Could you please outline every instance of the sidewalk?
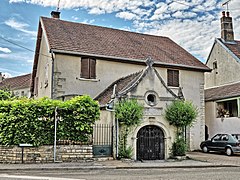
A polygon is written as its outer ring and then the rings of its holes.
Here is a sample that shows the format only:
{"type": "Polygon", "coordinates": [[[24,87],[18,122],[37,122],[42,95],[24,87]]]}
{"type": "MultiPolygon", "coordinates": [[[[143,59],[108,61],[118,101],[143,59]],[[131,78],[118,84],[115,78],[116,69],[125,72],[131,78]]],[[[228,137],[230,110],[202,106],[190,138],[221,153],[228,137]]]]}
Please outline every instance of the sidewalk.
{"type": "Polygon", "coordinates": [[[145,161],[142,162],[138,161],[130,161],[124,160],[126,161],[116,160],[108,160],[88,162],[60,163],[35,164],[0,164],[0,172],[12,170],[56,170],[61,169],[70,170],[98,169],[128,169],[151,168],[185,168],[218,167],[235,167],[240,166],[240,164],[236,163],[225,163],[220,159],[217,161],[210,162],[208,156],[212,156],[211,154],[209,155],[197,152],[191,152],[187,154],[188,159],[182,160],[175,160],[171,159],[167,160],[145,161]]]}

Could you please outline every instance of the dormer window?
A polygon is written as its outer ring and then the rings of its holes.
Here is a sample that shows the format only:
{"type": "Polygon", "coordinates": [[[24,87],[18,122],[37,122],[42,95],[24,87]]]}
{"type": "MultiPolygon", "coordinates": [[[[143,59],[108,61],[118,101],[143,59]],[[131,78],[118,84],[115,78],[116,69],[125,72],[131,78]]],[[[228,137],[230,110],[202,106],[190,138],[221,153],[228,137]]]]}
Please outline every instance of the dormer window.
{"type": "Polygon", "coordinates": [[[86,57],[88,58],[81,58],[81,78],[90,79],[96,79],[96,59],[90,58],[86,57]]]}

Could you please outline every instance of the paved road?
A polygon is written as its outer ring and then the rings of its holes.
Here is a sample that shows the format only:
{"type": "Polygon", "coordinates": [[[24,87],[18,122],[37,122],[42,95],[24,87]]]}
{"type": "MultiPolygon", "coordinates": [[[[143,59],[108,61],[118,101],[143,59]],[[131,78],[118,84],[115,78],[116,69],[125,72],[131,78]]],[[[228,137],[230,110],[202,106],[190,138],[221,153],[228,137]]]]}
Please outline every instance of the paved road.
{"type": "Polygon", "coordinates": [[[189,152],[188,155],[190,158],[202,161],[209,162],[214,164],[231,165],[235,165],[240,166],[240,154],[235,154],[232,156],[228,156],[223,153],[213,152],[208,153],[196,152],[189,152]]]}
{"type": "Polygon", "coordinates": [[[59,170],[49,171],[38,171],[22,172],[24,171],[7,174],[0,174],[1,180],[35,180],[39,179],[44,180],[77,180],[75,179],[82,180],[201,180],[205,179],[210,180],[235,180],[239,179],[240,175],[239,167],[220,167],[218,168],[174,168],[152,169],[111,169],[85,170],[63,171],[59,170]]]}

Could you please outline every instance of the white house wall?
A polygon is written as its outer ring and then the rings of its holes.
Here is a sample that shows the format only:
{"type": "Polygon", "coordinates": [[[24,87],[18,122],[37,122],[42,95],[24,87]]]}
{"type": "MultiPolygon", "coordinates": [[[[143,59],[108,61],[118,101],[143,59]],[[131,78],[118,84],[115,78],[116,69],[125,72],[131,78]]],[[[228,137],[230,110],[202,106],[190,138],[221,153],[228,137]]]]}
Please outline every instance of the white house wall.
{"type": "MultiPolygon", "coordinates": [[[[144,113],[144,117],[141,124],[132,130],[128,137],[128,144],[133,147],[134,151],[133,159],[136,159],[136,154],[137,134],[139,130],[143,127],[147,125],[154,125],[159,127],[163,130],[165,138],[165,158],[169,157],[172,144],[175,138],[176,130],[174,126],[169,125],[168,121],[164,120],[164,114],[166,107],[166,105],[171,103],[174,98],[166,89],[162,84],[155,74],[150,72],[140,83],[137,87],[128,94],[131,97],[135,97],[138,99],[139,103],[143,104],[145,108],[144,113]],[[157,106],[149,106],[146,102],[146,96],[145,96],[147,92],[155,92],[157,95],[157,106]]],[[[203,73],[200,73],[192,71],[186,71],[182,70],[180,73],[180,84],[183,88],[183,92],[187,100],[192,101],[194,105],[198,107],[199,115],[197,119],[189,130],[188,134],[190,146],[190,149],[193,150],[199,149],[200,142],[204,140],[204,121],[205,123],[204,114],[204,110],[203,79],[204,81],[203,73]]],[[[166,82],[167,70],[158,68],[158,70],[165,82],[166,82]]],[[[177,94],[179,88],[171,88],[177,94]]]]}
{"type": "Polygon", "coordinates": [[[96,79],[94,80],[88,79],[84,79],[80,78],[81,68],[81,58],[76,56],[63,55],[57,54],[55,60],[54,70],[55,72],[55,77],[54,81],[57,82],[55,88],[56,88],[55,93],[55,98],[63,95],[74,94],[82,95],[84,94],[88,94],[92,97],[95,97],[97,95],[110,85],[111,83],[120,78],[136,72],[142,70],[145,66],[122,63],[101,60],[97,59],[96,64],[96,79]]]}
{"type": "Polygon", "coordinates": [[[213,72],[205,73],[205,87],[207,88],[237,82],[240,80],[240,72],[239,74],[240,68],[240,62],[235,59],[231,55],[221,44],[217,43],[215,43],[212,50],[208,60],[207,62],[207,66],[212,69],[214,70],[211,71],[213,72]],[[217,61],[217,69],[214,69],[213,68],[213,63],[217,61]]]}
{"type": "Polygon", "coordinates": [[[52,60],[50,52],[49,54],[49,49],[47,48],[47,44],[46,39],[43,32],[41,43],[40,46],[38,64],[36,77],[38,77],[38,95],[34,97],[39,98],[40,98],[45,96],[51,98],[51,94],[52,78],[52,60]]]}
{"type": "Polygon", "coordinates": [[[214,102],[206,102],[206,125],[208,128],[209,134],[209,138],[213,137],[215,134],[220,133],[233,133],[239,134],[240,126],[240,119],[237,117],[232,117],[216,118],[216,103],[214,102]]]}

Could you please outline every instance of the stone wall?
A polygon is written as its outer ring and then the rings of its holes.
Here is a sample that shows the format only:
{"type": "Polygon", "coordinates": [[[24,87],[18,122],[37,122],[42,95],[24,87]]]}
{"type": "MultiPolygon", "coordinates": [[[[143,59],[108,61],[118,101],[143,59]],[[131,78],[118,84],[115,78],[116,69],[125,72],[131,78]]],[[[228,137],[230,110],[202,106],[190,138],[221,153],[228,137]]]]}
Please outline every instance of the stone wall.
{"type": "MultiPolygon", "coordinates": [[[[93,154],[92,145],[58,145],[57,147],[56,156],[56,160],[62,162],[75,162],[89,160],[93,158],[93,154]]],[[[49,163],[53,162],[53,150],[54,150],[53,146],[41,146],[39,147],[25,147],[24,150],[23,155],[23,159],[24,163],[49,163]]],[[[0,146],[0,163],[22,163],[22,148],[17,146],[0,146]]]]}

